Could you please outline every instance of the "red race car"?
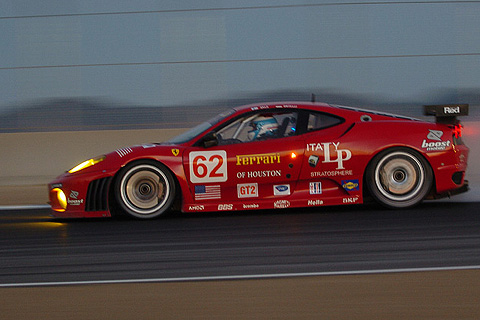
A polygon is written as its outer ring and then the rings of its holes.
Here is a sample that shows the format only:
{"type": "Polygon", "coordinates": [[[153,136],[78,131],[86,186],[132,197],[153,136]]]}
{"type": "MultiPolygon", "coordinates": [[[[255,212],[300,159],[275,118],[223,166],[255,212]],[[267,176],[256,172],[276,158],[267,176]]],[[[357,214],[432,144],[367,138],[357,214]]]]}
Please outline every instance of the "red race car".
{"type": "Polygon", "coordinates": [[[468,105],[425,106],[426,114],[436,116],[436,123],[372,111],[321,103],[283,102],[251,105],[231,109],[165,143],[140,145],[125,148],[85,161],[62,175],[49,184],[51,208],[55,217],[105,217],[117,213],[124,213],[132,217],[146,219],[155,218],[175,209],[185,212],[200,211],[224,211],[360,204],[372,198],[384,206],[392,208],[406,208],[416,205],[426,198],[436,198],[468,191],[468,182],[464,180],[469,150],[461,140],[461,126],[456,116],[468,114],[468,105]]]}

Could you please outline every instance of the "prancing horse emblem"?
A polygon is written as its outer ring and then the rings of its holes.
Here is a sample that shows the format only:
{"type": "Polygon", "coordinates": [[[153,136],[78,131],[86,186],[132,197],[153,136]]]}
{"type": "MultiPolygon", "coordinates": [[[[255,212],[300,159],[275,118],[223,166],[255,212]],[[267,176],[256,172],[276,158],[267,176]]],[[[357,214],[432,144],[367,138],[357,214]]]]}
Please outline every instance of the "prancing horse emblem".
{"type": "Polygon", "coordinates": [[[171,149],[172,153],[174,156],[178,156],[179,152],[179,149],[171,149]]]}

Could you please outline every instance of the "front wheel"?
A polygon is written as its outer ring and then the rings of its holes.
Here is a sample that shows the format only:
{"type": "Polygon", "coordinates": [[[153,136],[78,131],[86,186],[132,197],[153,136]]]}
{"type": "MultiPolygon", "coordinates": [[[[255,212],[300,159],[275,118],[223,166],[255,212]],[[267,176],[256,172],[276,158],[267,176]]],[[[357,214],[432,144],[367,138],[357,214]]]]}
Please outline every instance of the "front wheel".
{"type": "Polygon", "coordinates": [[[366,182],[371,194],[377,202],[387,207],[394,208],[405,208],[414,206],[420,203],[430,191],[433,181],[433,175],[431,167],[425,159],[416,151],[404,148],[399,148],[385,151],[376,156],[368,168],[366,174],[366,182]]]}
{"type": "Polygon", "coordinates": [[[117,201],[125,213],[135,218],[146,219],[156,218],[169,210],[175,197],[175,183],[171,173],[162,164],[149,161],[144,161],[129,165],[121,170],[115,184],[115,193],[117,201]]]}

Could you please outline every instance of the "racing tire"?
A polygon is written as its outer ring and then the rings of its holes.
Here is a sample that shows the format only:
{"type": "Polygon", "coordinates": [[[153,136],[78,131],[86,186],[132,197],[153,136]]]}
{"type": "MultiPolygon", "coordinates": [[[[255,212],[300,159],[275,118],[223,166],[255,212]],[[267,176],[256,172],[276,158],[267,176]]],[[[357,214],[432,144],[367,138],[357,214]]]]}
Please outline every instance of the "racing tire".
{"type": "Polygon", "coordinates": [[[132,217],[140,219],[153,219],[165,214],[171,207],[175,198],[175,182],[173,177],[169,170],[162,164],[152,161],[141,161],[129,165],[125,167],[120,171],[115,183],[115,193],[116,199],[123,212],[132,217]]]}
{"type": "Polygon", "coordinates": [[[366,172],[366,182],[371,195],[378,202],[384,206],[390,208],[407,208],[412,207],[418,204],[427,196],[431,189],[433,182],[433,172],[429,164],[422,155],[415,151],[407,148],[396,148],[384,151],[374,157],[366,172]]]}

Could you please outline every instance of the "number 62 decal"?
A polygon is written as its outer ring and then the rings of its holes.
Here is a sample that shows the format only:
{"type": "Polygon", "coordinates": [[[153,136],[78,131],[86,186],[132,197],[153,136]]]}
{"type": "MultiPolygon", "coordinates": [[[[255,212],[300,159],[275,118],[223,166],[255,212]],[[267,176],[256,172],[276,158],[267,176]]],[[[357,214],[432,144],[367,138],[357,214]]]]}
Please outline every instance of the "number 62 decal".
{"type": "Polygon", "coordinates": [[[189,157],[190,181],[194,183],[227,182],[227,158],[226,151],[222,150],[217,150],[215,151],[208,151],[190,152],[189,157]]]}

